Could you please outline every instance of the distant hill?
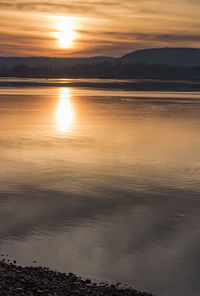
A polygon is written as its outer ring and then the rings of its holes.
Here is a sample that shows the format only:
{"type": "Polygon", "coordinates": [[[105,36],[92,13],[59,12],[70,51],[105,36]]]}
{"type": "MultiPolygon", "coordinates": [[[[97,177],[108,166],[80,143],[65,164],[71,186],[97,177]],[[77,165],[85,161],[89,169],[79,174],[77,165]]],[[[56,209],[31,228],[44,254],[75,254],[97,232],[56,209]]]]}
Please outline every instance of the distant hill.
{"type": "Polygon", "coordinates": [[[151,49],[137,50],[127,54],[119,58],[116,58],[104,56],[100,56],[88,58],[71,58],[37,57],[0,57],[0,68],[12,68],[19,65],[25,65],[31,67],[39,67],[50,66],[56,68],[67,66],[71,66],[79,64],[86,64],[90,65],[98,63],[107,62],[114,64],[120,62],[126,64],[131,64],[144,63],[149,65],[158,64],[163,64],[171,66],[180,66],[191,67],[200,65],[200,49],[194,48],[155,48],[151,49]]]}
{"type": "Polygon", "coordinates": [[[153,49],[138,50],[118,58],[100,56],[88,58],[67,58],[33,57],[0,57],[0,77],[23,77],[68,78],[116,78],[125,79],[129,78],[134,79],[140,78],[153,79],[179,79],[200,80],[200,49],[188,48],[157,48],[153,49]]]}
{"type": "Polygon", "coordinates": [[[146,63],[151,65],[154,64],[164,64],[174,66],[187,66],[185,67],[199,66],[200,64],[200,49],[194,48],[154,48],[152,49],[137,50],[135,51],[127,54],[118,59],[120,61],[123,63],[129,63],[133,64],[138,63],[146,63]]]}

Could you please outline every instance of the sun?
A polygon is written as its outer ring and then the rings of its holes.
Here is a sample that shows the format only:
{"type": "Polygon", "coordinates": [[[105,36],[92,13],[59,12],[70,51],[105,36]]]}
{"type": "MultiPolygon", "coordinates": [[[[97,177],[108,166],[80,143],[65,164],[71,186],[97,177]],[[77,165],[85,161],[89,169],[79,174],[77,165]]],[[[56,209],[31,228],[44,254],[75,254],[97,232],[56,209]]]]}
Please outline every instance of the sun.
{"type": "Polygon", "coordinates": [[[58,20],[57,29],[58,31],[54,33],[54,35],[57,39],[57,41],[59,45],[59,47],[63,48],[67,48],[72,47],[72,44],[75,39],[76,39],[77,35],[75,31],[74,25],[67,19],[63,18],[59,18],[58,20]]]}

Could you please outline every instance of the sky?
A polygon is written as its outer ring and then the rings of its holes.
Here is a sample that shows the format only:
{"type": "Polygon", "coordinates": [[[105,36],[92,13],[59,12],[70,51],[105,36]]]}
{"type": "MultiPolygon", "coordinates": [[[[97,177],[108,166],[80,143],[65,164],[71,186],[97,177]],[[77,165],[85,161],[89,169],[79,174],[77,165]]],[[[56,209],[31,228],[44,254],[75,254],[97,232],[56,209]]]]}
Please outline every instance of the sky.
{"type": "Polygon", "coordinates": [[[34,56],[67,57],[112,56],[119,56],[138,49],[161,47],[200,47],[200,20],[199,16],[200,4],[200,0],[168,0],[164,1],[156,0],[71,0],[0,0],[0,56],[34,56]]]}

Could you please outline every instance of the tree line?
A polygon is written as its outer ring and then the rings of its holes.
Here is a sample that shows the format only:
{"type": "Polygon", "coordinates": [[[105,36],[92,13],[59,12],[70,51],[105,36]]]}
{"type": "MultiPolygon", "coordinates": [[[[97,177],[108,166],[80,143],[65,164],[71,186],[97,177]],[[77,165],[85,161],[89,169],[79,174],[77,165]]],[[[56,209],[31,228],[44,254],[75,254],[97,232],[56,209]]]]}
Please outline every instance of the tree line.
{"type": "Polygon", "coordinates": [[[103,61],[105,62],[79,64],[59,66],[59,67],[49,65],[35,66],[31,66],[23,64],[15,66],[11,68],[7,68],[3,66],[0,66],[0,76],[11,77],[23,77],[58,78],[115,78],[128,79],[132,78],[137,79],[141,78],[152,79],[188,79],[195,80],[200,79],[200,66],[191,67],[177,66],[172,66],[164,64],[156,64],[150,65],[145,63],[141,63],[131,64],[118,62],[114,63],[113,62],[103,61]]]}

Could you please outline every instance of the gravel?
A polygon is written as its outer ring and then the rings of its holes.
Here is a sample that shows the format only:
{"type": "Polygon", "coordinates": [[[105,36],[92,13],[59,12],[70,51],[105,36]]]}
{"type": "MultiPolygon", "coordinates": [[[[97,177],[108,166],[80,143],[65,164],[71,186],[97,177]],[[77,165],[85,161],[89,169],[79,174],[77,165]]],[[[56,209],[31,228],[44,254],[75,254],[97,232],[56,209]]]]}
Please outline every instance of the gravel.
{"type": "Polygon", "coordinates": [[[92,282],[88,279],[84,280],[71,273],[68,274],[55,271],[45,267],[23,267],[16,265],[16,261],[9,263],[4,260],[0,261],[0,296],[18,295],[22,296],[37,295],[60,296],[64,295],[69,296],[120,296],[149,296],[153,294],[140,291],[137,291],[131,288],[123,287],[119,284],[115,285],[110,285],[105,283],[97,284],[92,282]]]}

